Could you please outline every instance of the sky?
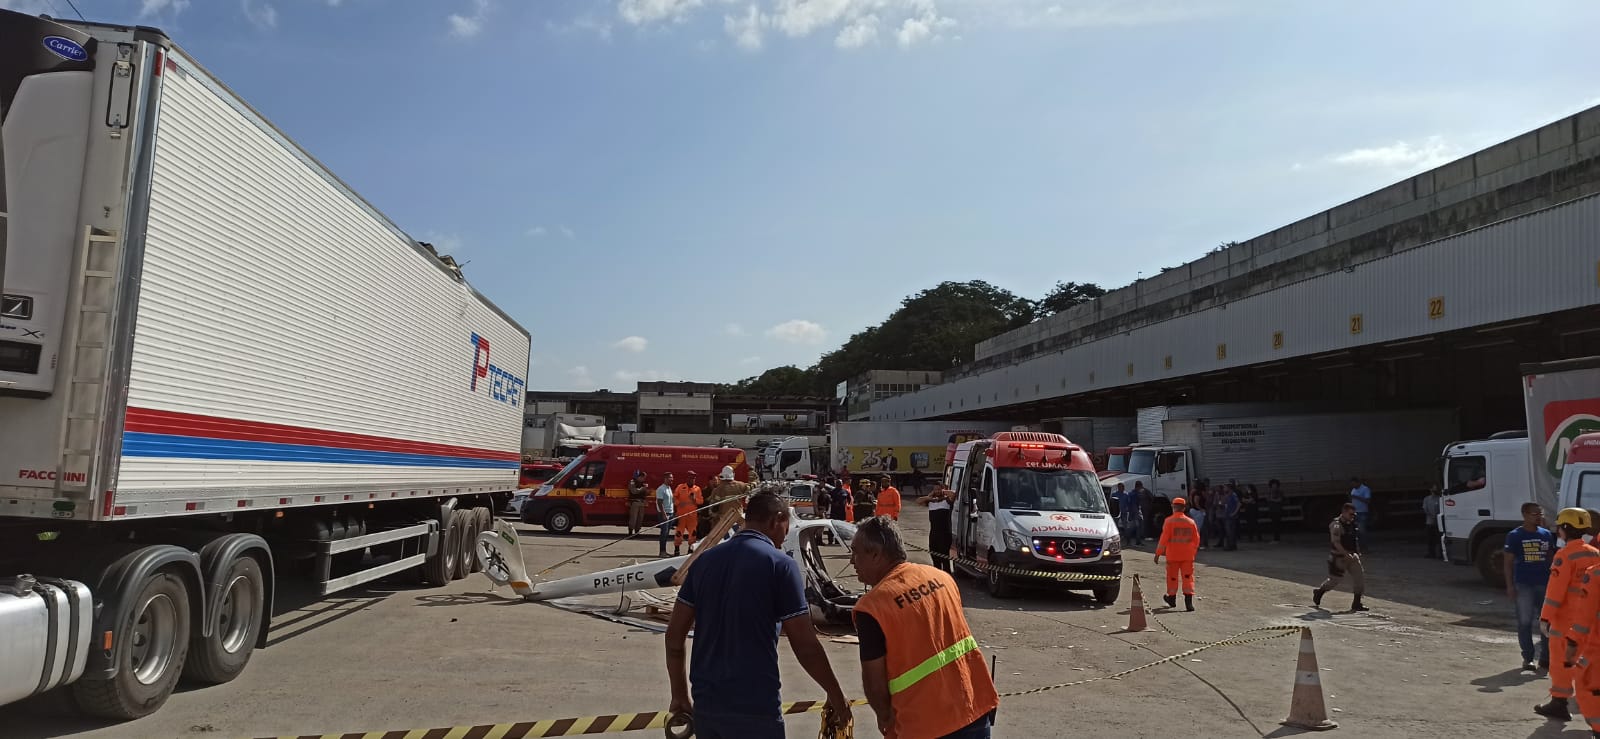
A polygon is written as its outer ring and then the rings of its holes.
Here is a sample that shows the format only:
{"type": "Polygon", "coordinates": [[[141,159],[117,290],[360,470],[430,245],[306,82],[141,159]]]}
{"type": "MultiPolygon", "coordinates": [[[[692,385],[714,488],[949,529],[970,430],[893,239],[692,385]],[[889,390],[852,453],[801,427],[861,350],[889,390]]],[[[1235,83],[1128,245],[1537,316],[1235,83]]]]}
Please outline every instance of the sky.
{"type": "MultiPolygon", "coordinates": [[[[1222,242],[1246,240],[1600,102],[1593,43],[1600,5],[1589,0],[1428,2],[1179,0],[70,0],[89,20],[155,25],[413,236],[458,257],[473,285],[533,333],[529,389],[631,391],[639,380],[733,381],[785,363],[804,366],[893,311],[904,297],[944,280],[982,279],[1035,299],[1060,279],[1117,287],[1199,257],[1222,242]]],[[[73,18],[69,0],[0,0],[0,7],[73,18]]]]}

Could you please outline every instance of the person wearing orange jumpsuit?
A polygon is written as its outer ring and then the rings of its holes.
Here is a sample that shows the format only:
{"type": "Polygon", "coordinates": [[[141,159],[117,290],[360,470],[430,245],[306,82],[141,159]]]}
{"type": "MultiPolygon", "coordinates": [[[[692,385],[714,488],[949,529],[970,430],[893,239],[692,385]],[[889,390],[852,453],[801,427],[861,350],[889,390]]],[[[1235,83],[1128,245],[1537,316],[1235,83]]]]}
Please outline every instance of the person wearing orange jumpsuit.
{"type": "Polygon", "coordinates": [[[1575,680],[1575,700],[1591,731],[1596,737],[1600,737],[1600,569],[1591,569],[1582,576],[1574,608],[1580,617],[1570,625],[1570,633],[1577,638],[1572,639],[1577,645],[1577,672],[1575,680]]]}
{"type": "Polygon", "coordinates": [[[900,491],[893,486],[891,476],[883,475],[880,479],[880,488],[875,514],[888,516],[897,521],[902,509],[902,501],[900,491]]]}
{"type": "Polygon", "coordinates": [[[1200,542],[1199,530],[1194,521],[1186,515],[1186,501],[1180,497],[1174,497],[1171,502],[1173,513],[1165,519],[1154,559],[1159,564],[1164,555],[1168,557],[1166,572],[1166,593],[1163,598],[1168,607],[1176,607],[1176,596],[1181,578],[1187,611],[1194,611],[1194,565],[1200,542]]]}
{"type": "Polygon", "coordinates": [[[1553,559],[1544,602],[1540,615],[1541,629],[1550,639],[1550,701],[1533,708],[1536,713],[1550,719],[1566,721],[1572,717],[1566,700],[1575,696],[1575,684],[1579,669],[1577,663],[1577,643],[1593,613],[1581,614],[1581,585],[1586,574],[1600,562],[1600,551],[1583,539],[1592,522],[1589,511],[1579,508],[1568,508],[1560,511],[1557,517],[1557,532],[1566,542],[1553,559]]]}
{"type": "Polygon", "coordinates": [[[677,517],[674,542],[674,556],[679,556],[685,538],[692,550],[695,543],[698,524],[698,509],[704,504],[702,488],[697,484],[697,473],[692,470],[688,472],[686,482],[677,485],[674,491],[674,504],[677,517]]]}

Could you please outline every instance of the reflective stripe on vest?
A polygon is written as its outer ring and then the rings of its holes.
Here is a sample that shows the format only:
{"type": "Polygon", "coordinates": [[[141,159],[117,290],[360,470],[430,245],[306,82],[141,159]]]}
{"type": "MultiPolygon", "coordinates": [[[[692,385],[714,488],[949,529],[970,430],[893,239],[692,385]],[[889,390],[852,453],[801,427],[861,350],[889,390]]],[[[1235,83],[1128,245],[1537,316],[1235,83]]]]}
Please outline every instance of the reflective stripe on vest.
{"type": "Polygon", "coordinates": [[[898,694],[947,665],[957,660],[978,648],[975,638],[971,635],[953,645],[944,649],[925,660],[905,673],[890,680],[889,685],[891,694],[898,694]]]}

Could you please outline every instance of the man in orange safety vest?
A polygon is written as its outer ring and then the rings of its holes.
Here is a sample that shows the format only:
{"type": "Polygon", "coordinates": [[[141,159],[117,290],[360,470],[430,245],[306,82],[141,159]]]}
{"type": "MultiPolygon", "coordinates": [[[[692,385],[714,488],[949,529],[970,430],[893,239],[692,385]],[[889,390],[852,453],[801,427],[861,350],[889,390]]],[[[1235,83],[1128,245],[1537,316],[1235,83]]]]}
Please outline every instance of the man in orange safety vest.
{"type": "Polygon", "coordinates": [[[1176,594],[1181,580],[1187,611],[1194,611],[1194,565],[1200,543],[1200,534],[1195,522],[1186,515],[1187,503],[1183,497],[1174,497],[1171,502],[1173,513],[1165,519],[1154,559],[1159,564],[1163,555],[1168,557],[1166,572],[1166,593],[1163,598],[1169,608],[1176,606],[1176,594]]]}

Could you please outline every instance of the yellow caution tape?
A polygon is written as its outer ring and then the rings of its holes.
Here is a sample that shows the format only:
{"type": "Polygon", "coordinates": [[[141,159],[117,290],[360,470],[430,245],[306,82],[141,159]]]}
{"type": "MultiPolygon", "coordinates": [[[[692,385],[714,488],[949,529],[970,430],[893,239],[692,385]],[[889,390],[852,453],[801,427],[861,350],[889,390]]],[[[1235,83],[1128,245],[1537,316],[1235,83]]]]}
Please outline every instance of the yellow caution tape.
{"type": "Polygon", "coordinates": [[[946,560],[982,571],[990,571],[1013,576],[1055,580],[1065,582],[1115,582],[1131,576],[1125,575],[1100,575],[1084,573],[1035,570],[1005,565],[996,565],[961,556],[953,556],[931,550],[906,541],[908,547],[930,554],[933,558],[946,560]]]}
{"type": "MultiPolygon", "coordinates": [[[[648,712],[525,722],[404,730],[295,735],[264,739],[527,739],[549,737],[565,737],[628,732],[650,729],[666,729],[671,721],[674,728],[682,728],[682,716],[675,721],[670,711],[648,712]]],[[[1002,698],[1019,697],[1108,680],[1115,680],[1140,671],[1179,660],[1217,647],[1242,645],[1266,641],[1300,633],[1302,626],[1272,626],[1253,629],[1145,664],[1112,674],[1025,690],[998,694],[1002,698]],[[1242,638],[1251,634],[1264,634],[1253,638],[1242,638]]],[[[800,701],[781,704],[782,714],[789,715],[822,711],[827,704],[823,701],[800,701]]],[[[850,702],[850,706],[865,706],[868,701],[857,699],[850,702]]]]}

